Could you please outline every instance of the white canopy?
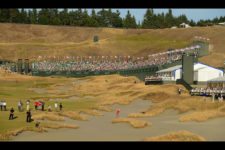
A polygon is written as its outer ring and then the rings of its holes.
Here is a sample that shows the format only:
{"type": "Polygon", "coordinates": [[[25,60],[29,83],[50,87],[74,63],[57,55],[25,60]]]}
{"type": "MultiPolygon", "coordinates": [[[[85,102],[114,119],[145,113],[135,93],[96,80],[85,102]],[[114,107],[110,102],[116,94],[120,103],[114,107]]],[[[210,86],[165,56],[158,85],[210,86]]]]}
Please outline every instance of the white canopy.
{"type": "Polygon", "coordinates": [[[220,77],[209,80],[208,82],[225,82],[225,76],[221,77],[220,77]]]}

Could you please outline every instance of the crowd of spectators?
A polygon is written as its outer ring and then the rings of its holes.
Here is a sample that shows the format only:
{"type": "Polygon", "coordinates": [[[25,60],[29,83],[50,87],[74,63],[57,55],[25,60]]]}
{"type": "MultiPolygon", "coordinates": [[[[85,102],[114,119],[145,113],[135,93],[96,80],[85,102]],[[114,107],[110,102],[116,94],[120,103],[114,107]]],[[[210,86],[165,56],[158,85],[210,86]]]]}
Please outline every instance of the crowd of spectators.
{"type": "Polygon", "coordinates": [[[215,94],[216,95],[220,95],[225,96],[225,88],[212,88],[206,87],[208,88],[195,88],[191,89],[190,94],[193,95],[208,96],[215,94]]]}
{"type": "Polygon", "coordinates": [[[114,71],[132,69],[136,69],[153,66],[157,66],[174,62],[182,59],[182,53],[193,52],[196,56],[200,47],[199,45],[195,45],[197,46],[193,46],[182,49],[178,49],[156,54],[149,55],[146,57],[142,57],[120,56],[95,56],[77,57],[73,57],[67,56],[62,59],[54,56],[52,57],[48,57],[48,58],[40,56],[32,63],[32,70],[37,71],[48,71],[52,72],[57,71],[91,71],[89,72],[98,71],[114,71]]]}

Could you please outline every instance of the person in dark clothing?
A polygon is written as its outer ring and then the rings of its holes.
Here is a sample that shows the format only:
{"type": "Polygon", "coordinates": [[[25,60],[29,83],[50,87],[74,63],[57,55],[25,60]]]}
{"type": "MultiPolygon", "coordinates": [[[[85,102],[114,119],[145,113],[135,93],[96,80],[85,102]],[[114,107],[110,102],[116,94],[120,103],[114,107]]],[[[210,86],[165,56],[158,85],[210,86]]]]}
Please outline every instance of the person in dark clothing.
{"type": "Polygon", "coordinates": [[[35,103],[35,110],[37,110],[37,105],[35,103]]]}
{"type": "Polygon", "coordinates": [[[60,111],[62,111],[62,106],[63,108],[62,103],[60,103],[59,108],[60,106],[60,111]]]}
{"type": "Polygon", "coordinates": [[[44,111],[44,107],[45,103],[43,101],[42,103],[42,111],[44,111]]]}
{"type": "Polygon", "coordinates": [[[29,109],[27,112],[27,117],[26,122],[31,122],[31,111],[29,109]]]}
{"type": "Polygon", "coordinates": [[[6,101],[3,101],[3,105],[4,111],[7,111],[6,106],[7,105],[6,101]]]}
{"type": "Polygon", "coordinates": [[[22,112],[23,110],[23,103],[20,99],[21,109],[22,112]]]}
{"type": "Polygon", "coordinates": [[[0,101],[0,108],[2,112],[3,109],[3,101],[0,101]]]}
{"type": "Polygon", "coordinates": [[[13,120],[14,118],[14,109],[12,108],[11,107],[10,112],[9,120],[13,120]]]}

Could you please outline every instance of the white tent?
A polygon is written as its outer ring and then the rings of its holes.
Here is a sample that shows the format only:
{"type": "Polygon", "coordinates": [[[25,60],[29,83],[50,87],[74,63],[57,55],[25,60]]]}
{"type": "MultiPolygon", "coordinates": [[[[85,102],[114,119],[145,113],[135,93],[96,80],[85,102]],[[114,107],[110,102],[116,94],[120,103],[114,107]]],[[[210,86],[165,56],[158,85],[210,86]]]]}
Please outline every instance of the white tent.
{"type": "MultiPolygon", "coordinates": [[[[213,67],[200,63],[195,63],[194,66],[194,81],[201,82],[206,82],[214,78],[221,77],[223,76],[223,71],[219,69],[213,67]]],[[[177,81],[175,80],[180,79],[181,79],[182,75],[182,65],[179,65],[172,67],[155,72],[164,79],[163,80],[177,81]]]]}
{"type": "Polygon", "coordinates": [[[223,77],[218,77],[210,80],[207,82],[221,82],[225,83],[225,76],[221,76],[223,77]]]}
{"type": "Polygon", "coordinates": [[[222,22],[217,24],[221,25],[225,26],[225,22],[222,22]]]}
{"type": "Polygon", "coordinates": [[[192,27],[190,25],[185,23],[181,23],[180,26],[182,28],[187,28],[192,27]]]}

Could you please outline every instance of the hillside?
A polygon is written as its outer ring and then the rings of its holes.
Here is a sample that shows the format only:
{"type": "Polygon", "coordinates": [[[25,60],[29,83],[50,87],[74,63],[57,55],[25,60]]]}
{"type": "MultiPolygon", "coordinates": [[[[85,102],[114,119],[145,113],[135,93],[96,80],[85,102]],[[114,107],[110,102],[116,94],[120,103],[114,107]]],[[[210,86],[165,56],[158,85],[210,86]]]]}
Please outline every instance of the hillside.
{"type": "Polygon", "coordinates": [[[225,31],[225,27],[197,27],[186,29],[159,29],[155,30],[149,29],[124,29],[102,28],[76,27],[57,26],[35,25],[14,24],[0,23],[0,59],[8,59],[15,60],[19,58],[29,58],[40,55],[45,56],[64,56],[71,55],[75,56],[96,55],[125,55],[144,56],[156,52],[165,51],[169,48],[181,48],[190,44],[194,36],[201,36],[209,38],[212,45],[210,51],[210,55],[200,59],[202,62],[208,64],[218,67],[223,66],[225,58],[225,37],[224,39],[225,31]],[[93,43],[93,35],[98,35],[100,40],[98,43],[93,43]]]}

